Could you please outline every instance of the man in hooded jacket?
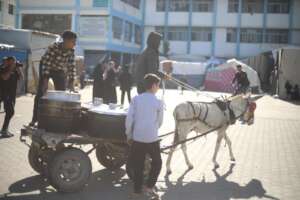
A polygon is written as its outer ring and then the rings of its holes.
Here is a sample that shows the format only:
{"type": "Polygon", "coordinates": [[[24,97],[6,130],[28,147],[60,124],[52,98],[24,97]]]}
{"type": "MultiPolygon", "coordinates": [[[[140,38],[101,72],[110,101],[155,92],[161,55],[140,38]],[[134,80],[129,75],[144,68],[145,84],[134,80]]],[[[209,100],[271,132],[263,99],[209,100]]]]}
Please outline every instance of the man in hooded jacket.
{"type": "Polygon", "coordinates": [[[136,62],[136,66],[135,73],[137,85],[138,94],[145,92],[144,82],[144,78],[146,74],[151,73],[155,74],[162,78],[164,77],[163,73],[159,72],[159,50],[160,42],[162,38],[161,34],[157,32],[151,32],[148,37],[147,42],[147,47],[138,58],[136,62]]]}

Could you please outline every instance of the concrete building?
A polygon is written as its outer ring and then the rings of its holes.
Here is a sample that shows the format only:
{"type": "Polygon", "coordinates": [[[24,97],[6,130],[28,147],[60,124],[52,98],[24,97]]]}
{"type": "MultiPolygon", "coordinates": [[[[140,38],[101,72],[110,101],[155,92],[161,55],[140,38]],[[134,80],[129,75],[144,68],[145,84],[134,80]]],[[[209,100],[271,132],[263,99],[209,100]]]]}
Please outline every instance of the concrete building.
{"type": "Polygon", "coordinates": [[[19,4],[18,10],[20,14],[18,20],[18,27],[26,29],[31,29],[45,31],[60,34],[66,29],[70,29],[78,33],[79,37],[76,52],[79,55],[84,55],[86,64],[88,66],[97,64],[101,57],[105,55],[109,55],[113,59],[123,64],[132,62],[136,54],[140,53],[142,47],[143,13],[141,7],[142,2],[129,0],[65,0],[57,1],[45,0],[41,1],[31,0],[17,0],[19,4]]]}
{"type": "Polygon", "coordinates": [[[149,32],[155,30],[161,32],[164,36],[164,40],[169,42],[170,51],[168,53],[172,58],[177,57],[197,59],[201,57],[240,58],[256,55],[262,52],[288,45],[300,45],[300,0],[63,0],[59,1],[45,0],[41,1],[31,0],[16,0],[16,27],[60,33],[66,29],[72,29],[79,34],[77,53],[85,56],[88,65],[94,65],[105,53],[122,63],[130,63],[143,48],[149,32]]]}
{"type": "Polygon", "coordinates": [[[292,45],[300,45],[300,0],[157,0],[155,1],[146,1],[145,31],[145,35],[151,31],[156,30],[164,34],[165,40],[170,41],[170,54],[174,56],[177,54],[190,54],[195,56],[218,57],[230,58],[233,57],[242,58],[259,54],[259,53],[283,46],[292,45]]]}
{"type": "Polygon", "coordinates": [[[14,0],[0,0],[0,26],[5,27],[14,27],[16,26],[15,22],[16,16],[16,1],[14,0]]]}

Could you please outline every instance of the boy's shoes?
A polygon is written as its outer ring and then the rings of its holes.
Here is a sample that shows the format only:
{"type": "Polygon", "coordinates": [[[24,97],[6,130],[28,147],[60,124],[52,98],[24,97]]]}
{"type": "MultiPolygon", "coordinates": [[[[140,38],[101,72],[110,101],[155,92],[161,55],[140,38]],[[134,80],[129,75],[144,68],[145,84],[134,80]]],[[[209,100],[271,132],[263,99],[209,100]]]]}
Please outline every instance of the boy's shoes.
{"type": "Polygon", "coordinates": [[[6,130],[7,131],[2,131],[0,132],[1,134],[2,139],[3,138],[7,138],[15,136],[13,134],[6,130]]]}
{"type": "Polygon", "coordinates": [[[153,197],[156,199],[159,199],[159,195],[155,190],[154,188],[144,187],[143,190],[144,191],[146,195],[153,197]]]}

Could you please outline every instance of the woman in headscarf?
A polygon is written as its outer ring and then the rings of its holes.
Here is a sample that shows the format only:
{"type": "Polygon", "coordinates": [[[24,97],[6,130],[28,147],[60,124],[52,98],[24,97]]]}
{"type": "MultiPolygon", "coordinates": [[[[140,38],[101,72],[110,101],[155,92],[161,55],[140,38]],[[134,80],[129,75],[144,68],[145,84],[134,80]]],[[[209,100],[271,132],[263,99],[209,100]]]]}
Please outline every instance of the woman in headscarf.
{"type": "Polygon", "coordinates": [[[93,101],[95,97],[100,98],[104,98],[105,88],[103,76],[106,66],[106,65],[103,61],[98,64],[97,65],[94,70],[93,75],[94,80],[93,85],[93,101]]]}
{"type": "Polygon", "coordinates": [[[116,84],[116,79],[118,71],[118,69],[115,62],[114,61],[110,61],[108,64],[108,66],[103,75],[105,91],[104,93],[104,97],[103,99],[105,104],[112,103],[117,103],[116,84]]]}

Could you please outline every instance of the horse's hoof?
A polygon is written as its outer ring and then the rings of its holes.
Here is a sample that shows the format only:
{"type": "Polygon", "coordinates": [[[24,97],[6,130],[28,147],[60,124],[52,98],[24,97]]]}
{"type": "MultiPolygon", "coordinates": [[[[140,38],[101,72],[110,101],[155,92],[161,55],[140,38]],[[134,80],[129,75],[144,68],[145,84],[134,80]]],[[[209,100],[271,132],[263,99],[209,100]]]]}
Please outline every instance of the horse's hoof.
{"type": "Polygon", "coordinates": [[[231,161],[234,162],[236,161],[235,158],[231,158],[231,161]]]}

